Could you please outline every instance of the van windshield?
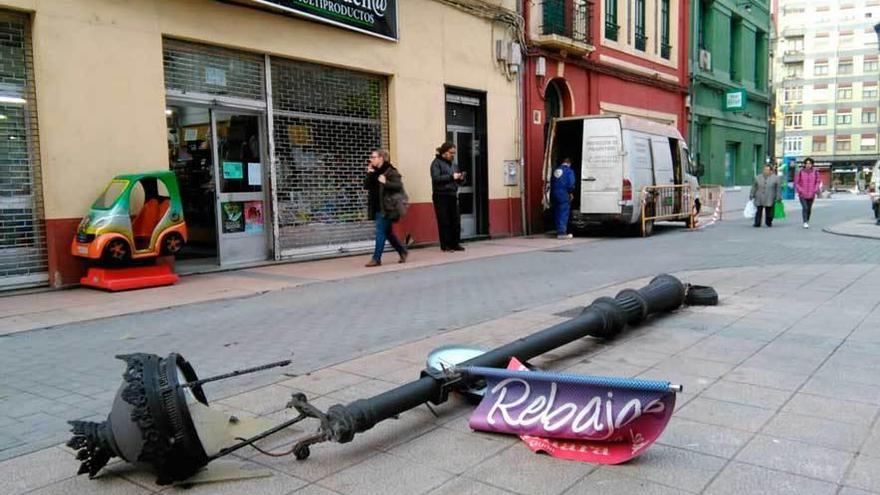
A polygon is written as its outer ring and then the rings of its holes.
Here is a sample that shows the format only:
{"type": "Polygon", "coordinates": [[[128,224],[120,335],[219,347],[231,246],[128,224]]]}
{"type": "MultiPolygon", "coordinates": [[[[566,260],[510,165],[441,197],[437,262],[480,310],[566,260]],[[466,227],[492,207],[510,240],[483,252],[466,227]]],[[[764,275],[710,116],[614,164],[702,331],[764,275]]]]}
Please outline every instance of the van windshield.
{"type": "Polygon", "coordinates": [[[112,180],[104,191],[93,204],[91,208],[100,209],[108,209],[113,206],[113,205],[119,197],[125,190],[129,183],[128,181],[122,180],[112,180]]]}

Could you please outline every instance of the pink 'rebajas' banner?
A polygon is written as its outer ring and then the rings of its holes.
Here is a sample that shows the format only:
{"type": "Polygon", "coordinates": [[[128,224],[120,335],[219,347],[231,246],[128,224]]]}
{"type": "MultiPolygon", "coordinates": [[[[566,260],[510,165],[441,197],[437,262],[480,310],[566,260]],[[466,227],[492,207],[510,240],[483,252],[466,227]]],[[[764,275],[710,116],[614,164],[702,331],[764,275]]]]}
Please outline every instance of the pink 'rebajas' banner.
{"type": "Polygon", "coordinates": [[[641,454],[662,434],[674,410],[675,396],[668,382],[627,378],[599,377],[530,371],[514,358],[506,370],[491,368],[471,368],[467,371],[472,375],[485,376],[487,383],[486,394],[470,419],[470,428],[477,430],[518,435],[534,452],[543,452],[558,458],[604,464],[617,464],[625,462],[641,454]]]}

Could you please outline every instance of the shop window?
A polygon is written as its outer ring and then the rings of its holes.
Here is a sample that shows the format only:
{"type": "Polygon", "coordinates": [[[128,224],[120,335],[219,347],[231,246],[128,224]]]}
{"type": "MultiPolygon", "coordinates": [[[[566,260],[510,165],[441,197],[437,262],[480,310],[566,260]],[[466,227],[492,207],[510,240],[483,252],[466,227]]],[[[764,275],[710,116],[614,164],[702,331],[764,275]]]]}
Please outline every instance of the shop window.
{"type": "Polygon", "coordinates": [[[822,126],[826,126],[828,123],[828,119],[827,114],[814,114],[813,117],[813,126],[821,127],[822,126]]]}
{"type": "Polygon", "coordinates": [[[265,101],[264,85],[264,61],[263,56],[211,46],[168,39],[163,41],[163,55],[165,86],[170,92],[197,93],[265,101]]]}
{"type": "Polygon", "coordinates": [[[848,125],[852,124],[852,114],[848,112],[846,113],[838,113],[836,117],[836,123],[839,125],[848,125]]]}

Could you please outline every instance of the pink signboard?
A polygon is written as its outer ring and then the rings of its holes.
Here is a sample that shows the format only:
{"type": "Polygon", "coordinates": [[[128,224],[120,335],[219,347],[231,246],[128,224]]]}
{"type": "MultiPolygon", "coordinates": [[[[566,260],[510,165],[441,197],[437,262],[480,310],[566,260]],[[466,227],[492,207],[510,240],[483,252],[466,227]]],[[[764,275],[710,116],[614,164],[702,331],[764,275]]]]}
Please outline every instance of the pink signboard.
{"type": "Polygon", "coordinates": [[[546,453],[555,457],[604,464],[619,464],[638,456],[658,438],[665,428],[674,410],[675,396],[668,382],[625,378],[599,377],[529,371],[518,361],[513,358],[507,370],[490,368],[468,368],[469,375],[485,376],[487,383],[486,394],[470,419],[470,428],[477,430],[519,435],[533,451],[546,453]]]}

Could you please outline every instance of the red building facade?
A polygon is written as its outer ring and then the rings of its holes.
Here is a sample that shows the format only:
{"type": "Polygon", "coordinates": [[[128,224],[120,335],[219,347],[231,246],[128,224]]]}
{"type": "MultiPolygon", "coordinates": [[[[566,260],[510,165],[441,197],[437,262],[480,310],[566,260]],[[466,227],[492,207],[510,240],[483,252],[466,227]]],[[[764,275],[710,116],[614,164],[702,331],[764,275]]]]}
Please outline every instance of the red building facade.
{"type": "Polygon", "coordinates": [[[539,0],[526,3],[525,17],[530,47],[524,77],[526,198],[529,232],[544,232],[542,200],[543,194],[543,167],[546,137],[552,118],[582,115],[627,114],[650,119],[676,126],[683,135],[687,135],[689,0],[539,0]]]}

